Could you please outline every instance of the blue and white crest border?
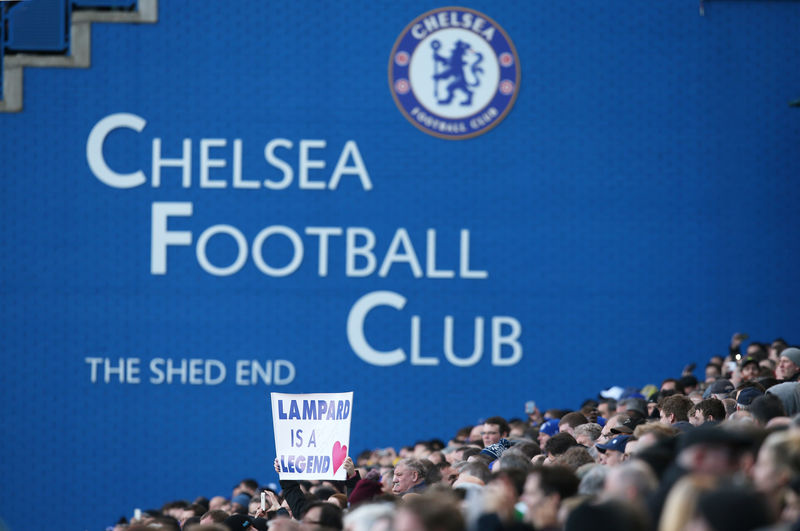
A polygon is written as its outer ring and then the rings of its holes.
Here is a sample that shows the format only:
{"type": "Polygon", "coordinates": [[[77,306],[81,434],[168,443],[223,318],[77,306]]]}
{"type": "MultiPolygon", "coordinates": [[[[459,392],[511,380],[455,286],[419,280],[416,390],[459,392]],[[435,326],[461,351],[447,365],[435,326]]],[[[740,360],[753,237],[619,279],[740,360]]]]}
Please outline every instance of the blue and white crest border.
{"type": "MultiPolygon", "coordinates": [[[[388,77],[390,90],[397,106],[409,122],[422,131],[435,137],[452,140],[472,138],[487,132],[499,124],[511,110],[518,95],[520,87],[520,62],[515,46],[503,28],[495,21],[481,12],[464,7],[450,6],[428,11],[420,15],[407,25],[394,44],[389,58],[388,77]],[[455,118],[439,115],[435,111],[418,100],[411,85],[410,60],[417,48],[423,42],[419,37],[412,34],[413,29],[430,17],[437,17],[449,12],[449,17],[467,14],[474,20],[482,19],[495,30],[489,44],[494,52],[500,71],[500,77],[494,94],[487,103],[468,116],[455,118]]],[[[427,31],[429,35],[448,28],[442,27],[427,31]]]]}

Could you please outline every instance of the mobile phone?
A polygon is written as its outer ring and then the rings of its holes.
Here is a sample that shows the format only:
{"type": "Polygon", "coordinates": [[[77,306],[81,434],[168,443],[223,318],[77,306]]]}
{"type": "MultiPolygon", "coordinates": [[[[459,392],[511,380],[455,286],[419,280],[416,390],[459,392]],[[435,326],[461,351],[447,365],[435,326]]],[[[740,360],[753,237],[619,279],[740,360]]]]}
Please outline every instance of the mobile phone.
{"type": "Polygon", "coordinates": [[[136,520],[141,520],[142,516],[142,513],[140,508],[135,508],[134,510],[134,514],[133,519],[136,520]]]}
{"type": "Polygon", "coordinates": [[[530,415],[534,413],[536,409],[536,405],[535,401],[529,401],[525,403],[525,413],[529,415],[530,415]]]}
{"type": "Polygon", "coordinates": [[[262,511],[266,511],[266,492],[262,491],[261,494],[260,500],[261,508],[262,511]]]}
{"type": "Polygon", "coordinates": [[[731,361],[727,362],[727,368],[729,372],[734,372],[737,368],[737,363],[734,361],[731,361]]]}

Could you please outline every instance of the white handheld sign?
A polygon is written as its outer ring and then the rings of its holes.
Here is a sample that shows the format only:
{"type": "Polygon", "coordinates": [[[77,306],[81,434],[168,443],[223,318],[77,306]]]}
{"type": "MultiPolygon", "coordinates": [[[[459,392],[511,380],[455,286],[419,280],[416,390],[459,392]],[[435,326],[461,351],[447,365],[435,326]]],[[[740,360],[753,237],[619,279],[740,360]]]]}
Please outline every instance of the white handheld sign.
{"type": "Polygon", "coordinates": [[[352,416],[353,392],[341,393],[313,394],[293,394],[271,393],[272,411],[276,450],[280,468],[279,479],[314,479],[343,480],[347,478],[343,465],[348,453],[351,420],[352,416]]]}

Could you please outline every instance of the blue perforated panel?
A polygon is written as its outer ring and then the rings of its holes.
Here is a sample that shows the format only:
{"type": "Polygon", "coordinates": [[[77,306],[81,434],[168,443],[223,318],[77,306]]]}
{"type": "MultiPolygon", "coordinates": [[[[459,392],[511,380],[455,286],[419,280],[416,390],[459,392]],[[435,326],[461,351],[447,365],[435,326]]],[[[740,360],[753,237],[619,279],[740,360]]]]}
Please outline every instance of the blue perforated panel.
{"type": "Polygon", "coordinates": [[[798,343],[800,158],[797,151],[800,113],[786,106],[800,88],[798,2],[712,2],[700,18],[696,0],[641,2],[578,0],[571,2],[466,2],[501,25],[515,46],[521,70],[518,95],[509,114],[492,131],[468,140],[445,140],[426,134],[406,120],[391,96],[387,75],[391,51],[407,24],[436,5],[413,2],[201,2],[162,1],[157,25],[94,24],[91,70],[26,69],[24,113],[0,116],[2,175],[2,375],[0,401],[7,433],[0,445],[0,514],[15,530],[27,527],[31,501],[47,487],[47,512],[67,529],[99,529],[136,507],[155,507],[170,499],[225,494],[243,476],[270,481],[273,447],[268,392],[354,392],[352,450],[453,435],[457,428],[490,415],[521,416],[529,398],[546,407],[572,407],[610,385],[642,385],[677,375],[684,364],[724,352],[731,333],[741,330],[762,341],[781,336],[798,343]],[[118,175],[143,171],[144,185],[119,189],[98,178],[86,159],[90,131],[117,112],[133,114],[104,139],[104,162],[118,175]],[[349,316],[372,349],[404,352],[399,364],[379,367],[357,356],[359,337],[347,335],[349,316]],[[166,159],[180,159],[186,140],[191,147],[190,187],[181,187],[182,169],[163,166],[160,186],[154,186],[153,150],[166,159]],[[296,270],[284,277],[265,274],[252,256],[260,232],[266,265],[281,270],[298,256],[285,234],[296,234],[305,251],[296,270]],[[201,359],[191,384],[189,366],[170,383],[157,383],[167,360],[201,359]],[[473,354],[475,322],[483,333],[474,365],[447,359],[447,316],[452,317],[453,352],[463,361],[473,354]],[[300,187],[304,164],[311,184],[329,185],[343,151],[345,172],[335,190],[300,187]],[[251,359],[272,367],[271,383],[251,385],[251,359]],[[347,255],[347,230],[358,248],[374,235],[374,270],[366,252],[347,255]],[[139,367],[138,383],[112,372],[120,357],[139,367]],[[320,237],[314,227],[330,227],[325,274],[320,273],[320,237]],[[203,144],[212,160],[207,177],[225,188],[201,187],[203,144]],[[370,293],[379,304],[359,320],[355,304],[370,293]],[[501,358],[514,361],[509,367],[492,362],[493,321],[501,358]],[[230,268],[230,276],[209,274],[197,252],[218,269],[230,268]],[[394,239],[396,254],[384,277],[379,273],[394,239]],[[231,234],[242,234],[244,263],[234,268],[239,251],[231,234]],[[159,242],[166,246],[166,274],[158,271],[159,242]],[[241,177],[256,188],[233,188],[240,157],[241,177]],[[198,252],[204,231],[218,224],[217,234],[198,252]],[[158,217],[167,218],[168,246],[159,235],[158,217]],[[429,262],[428,235],[435,234],[435,269],[429,262]],[[224,380],[214,386],[216,361],[227,368],[224,380]],[[356,149],[371,186],[354,169],[356,149]],[[517,323],[520,336],[502,344],[517,323]],[[453,271],[453,278],[435,278],[435,271],[453,271]]]}
{"type": "Polygon", "coordinates": [[[9,51],[61,53],[67,51],[69,44],[69,22],[71,15],[71,7],[69,3],[63,0],[30,0],[12,5],[7,9],[6,17],[8,21],[6,47],[9,51]]]}

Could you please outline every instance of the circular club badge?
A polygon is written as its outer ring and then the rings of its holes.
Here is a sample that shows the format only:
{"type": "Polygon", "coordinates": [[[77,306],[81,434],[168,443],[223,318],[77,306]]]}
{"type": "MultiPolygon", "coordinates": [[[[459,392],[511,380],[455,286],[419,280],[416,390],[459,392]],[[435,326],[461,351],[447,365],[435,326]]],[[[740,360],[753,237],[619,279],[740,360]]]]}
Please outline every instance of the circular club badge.
{"type": "Polygon", "coordinates": [[[447,139],[466,139],[485,133],[502,121],[512,107],[519,90],[520,68],[516,49],[506,33],[495,21],[480,12],[462,7],[447,7],[425,12],[407,26],[394,45],[389,62],[389,84],[394,99],[399,109],[414,126],[431,135],[447,139]]]}

